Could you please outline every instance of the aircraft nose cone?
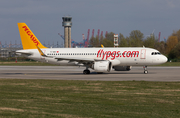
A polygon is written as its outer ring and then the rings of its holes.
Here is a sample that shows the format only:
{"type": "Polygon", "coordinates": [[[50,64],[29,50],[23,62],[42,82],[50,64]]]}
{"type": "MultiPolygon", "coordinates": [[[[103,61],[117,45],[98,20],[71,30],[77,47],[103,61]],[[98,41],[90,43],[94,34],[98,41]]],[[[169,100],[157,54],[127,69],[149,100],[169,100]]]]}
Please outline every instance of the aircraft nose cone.
{"type": "Polygon", "coordinates": [[[168,58],[165,56],[163,56],[163,61],[164,63],[168,61],[168,58]]]}

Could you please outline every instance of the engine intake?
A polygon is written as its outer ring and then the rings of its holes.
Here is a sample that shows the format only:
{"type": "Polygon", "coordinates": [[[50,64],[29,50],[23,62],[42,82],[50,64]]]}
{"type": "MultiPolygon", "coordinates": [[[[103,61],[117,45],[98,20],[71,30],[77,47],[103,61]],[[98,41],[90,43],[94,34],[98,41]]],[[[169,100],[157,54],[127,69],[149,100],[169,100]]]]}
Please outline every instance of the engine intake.
{"type": "Polygon", "coordinates": [[[110,72],[112,64],[110,61],[95,61],[92,68],[93,69],[97,72],[110,72]]]}

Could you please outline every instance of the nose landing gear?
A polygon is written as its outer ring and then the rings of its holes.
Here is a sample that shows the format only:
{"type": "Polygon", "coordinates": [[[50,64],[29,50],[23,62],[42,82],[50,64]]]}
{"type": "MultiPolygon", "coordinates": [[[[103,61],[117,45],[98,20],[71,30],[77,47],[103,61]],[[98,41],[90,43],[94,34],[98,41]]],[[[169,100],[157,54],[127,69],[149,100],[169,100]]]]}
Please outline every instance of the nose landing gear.
{"type": "Polygon", "coordinates": [[[148,73],[147,66],[143,66],[144,70],[144,74],[147,74],[148,73]]]}

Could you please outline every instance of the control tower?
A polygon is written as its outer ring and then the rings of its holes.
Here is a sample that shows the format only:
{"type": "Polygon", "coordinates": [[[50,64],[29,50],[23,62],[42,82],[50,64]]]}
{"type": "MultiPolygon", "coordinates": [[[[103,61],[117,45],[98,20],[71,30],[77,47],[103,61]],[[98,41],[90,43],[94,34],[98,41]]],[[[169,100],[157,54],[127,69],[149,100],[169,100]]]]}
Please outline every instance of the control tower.
{"type": "Polygon", "coordinates": [[[61,18],[63,19],[62,26],[64,26],[64,47],[67,48],[71,48],[71,31],[72,21],[71,23],[72,17],[66,16],[61,18]]]}

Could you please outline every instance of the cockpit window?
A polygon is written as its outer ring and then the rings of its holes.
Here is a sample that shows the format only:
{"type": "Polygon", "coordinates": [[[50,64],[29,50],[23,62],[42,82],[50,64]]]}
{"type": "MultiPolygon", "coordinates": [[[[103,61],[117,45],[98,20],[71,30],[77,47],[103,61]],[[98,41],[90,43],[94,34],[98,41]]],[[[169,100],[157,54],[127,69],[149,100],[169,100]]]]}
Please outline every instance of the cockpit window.
{"type": "Polygon", "coordinates": [[[158,55],[161,55],[160,51],[159,53],[158,51],[158,55]]]}
{"type": "Polygon", "coordinates": [[[161,53],[159,52],[152,52],[151,55],[161,55],[161,53]]]}

